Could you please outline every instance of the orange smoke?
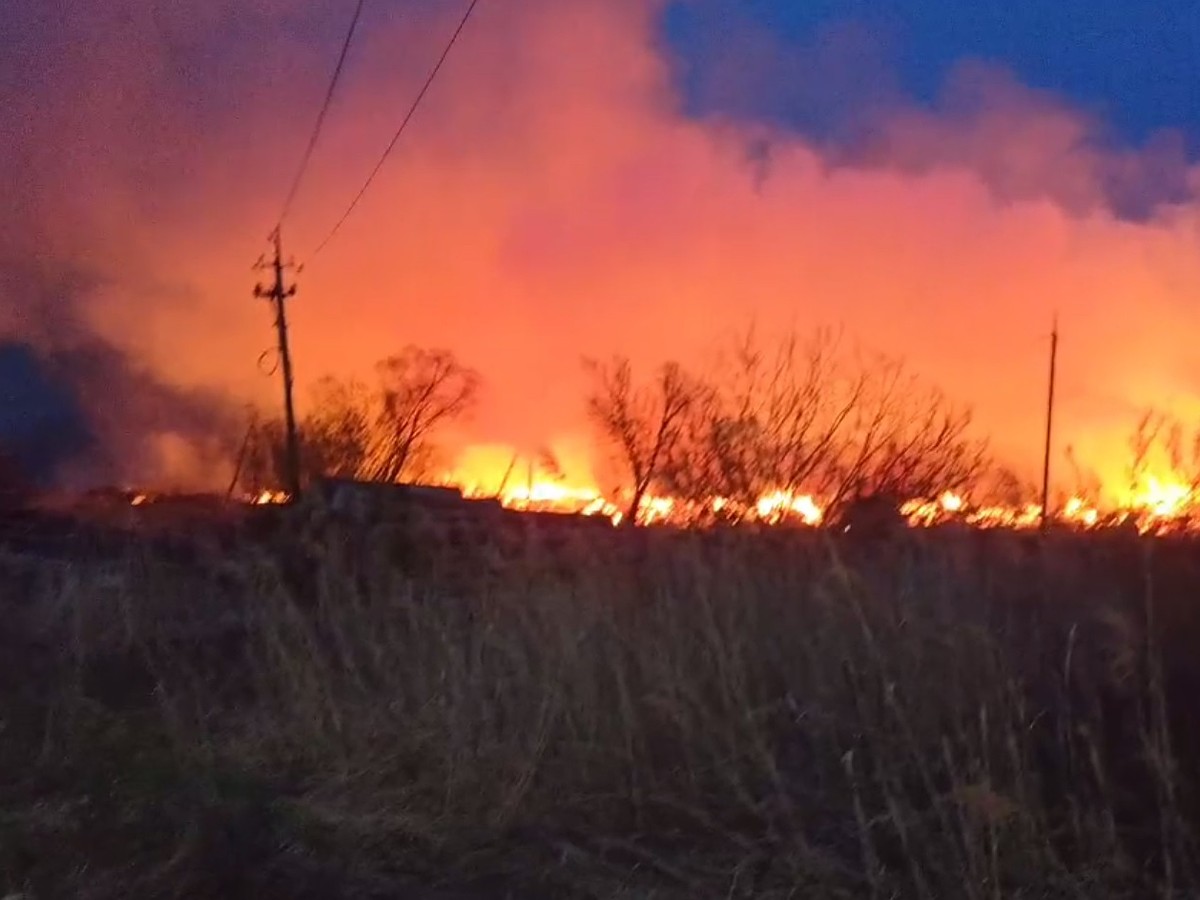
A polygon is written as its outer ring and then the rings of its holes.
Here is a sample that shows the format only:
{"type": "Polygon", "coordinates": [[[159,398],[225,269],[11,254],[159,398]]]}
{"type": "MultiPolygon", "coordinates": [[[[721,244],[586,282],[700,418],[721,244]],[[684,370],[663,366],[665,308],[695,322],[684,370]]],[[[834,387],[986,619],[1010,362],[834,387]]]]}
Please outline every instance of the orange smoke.
{"type": "MultiPolygon", "coordinates": [[[[983,70],[962,74],[980,100],[980,115],[893,114],[862,161],[842,165],[799,135],[742,121],[688,119],[656,30],[659,4],[620,0],[524,0],[484,3],[425,105],[356,215],[322,256],[309,257],[373,163],[452,25],[456,10],[376,12],[347,72],[347,82],[283,240],[306,266],[290,311],[300,393],[321,374],[357,374],[406,343],[449,347],[487,379],[481,410],[453,439],[455,447],[500,446],[486,463],[468,453],[454,472],[465,483],[499,480],[516,449],[568,442],[561,489],[611,496],[604,458],[590,449],[580,358],[620,351],[645,368],[666,358],[701,361],[724,332],[755,322],[760,330],[836,324],[870,347],[905,356],[913,368],[974,407],[1000,458],[1033,475],[1040,457],[1048,325],[1056,310],[1063,328],[1055,457],[1060,482],[1071,480],[1065,450],[1101,480],[1107,501],[1125,500],[1127,437],[1141,407],[1164,405],[1200,419],[1194,351],[1200,269],[1197,204],[1160,209],[1141,221],[1122,220],[1106,203],[1103,184],[1115,165],[1136,170],[1141,150],[1105,155],[1086,116],[983,70]]],[[[82,256],[101,274],[87,305],[94,325],[177,385],[214,385],[263,404],[276,404],[279,388],[254,363],[273,340],[268,309],[250,296],[253,263],[276,216],[325,76],[326,54],[298,54],[270,25],[305,13],[303,4],[258,0],[243,20],[224,4],[196,19],[153,20],[150,0],[136,1],[132,26],[93,0],[82,17],[101,47],[89,56],[69,49],[45,92],[88,84],[87,96],[46,107],[45,95],[20,98],[29,143],[45,149],[70,136],[62,156],[37,156],[37,212],[58,253],[82,256]],[[235,19],[248,52],[223,69],[199,53],[185,85],[172,69],[172,42],[183,35],[202,48],[235,19]]]]}

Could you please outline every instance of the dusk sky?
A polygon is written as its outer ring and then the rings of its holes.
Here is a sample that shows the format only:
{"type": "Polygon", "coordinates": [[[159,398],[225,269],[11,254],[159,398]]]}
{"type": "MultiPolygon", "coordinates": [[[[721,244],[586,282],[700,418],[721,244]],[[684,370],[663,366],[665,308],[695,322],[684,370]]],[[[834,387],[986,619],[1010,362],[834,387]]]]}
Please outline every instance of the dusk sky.
{"type": "MultiPolygon", "coordinates": [[[[292,320],[300,389],[323,373],[368,372],[371,363],[410,342],[452,348],[487,379],[482,408],[459,440],[504,449],[553,445],[580,480],[594,477],[580,357],[627,352],[643,370],[668,358],[699,361],[733,328],[841,327],[866,345],[895,355],[977,411],[978,425],[1006,460],[1029,474],[1038,466],[1048,329],[1056,311],[1063,326],[1059,460],[1069,446],[1111,486],[1119,479],[1129,431],[1148,405],[1200,418],[1200,362],[1193,337],[1200,328],[1200,94],[1194,58],[1200,43],[1200,6],[1184,1],[913,0],[909,2],[742,0],[484,0],[417,118],[361,206],[326,252],[311,256],[380,154],[463,9],[449,0],[371,0],[313,168],[283,234],[305,266],[292,320]]],[[[44,0],[0,9],[0,95],[8,119],[0,160],[7,211],[0,221],[0,338],[55,345],[54,316],[80,321],[171,385],[224,391],[241,402],[274,403],[278,387],[255,364],[272,339],[268,311],[250,296],[260,255],[300,156],[353,6],[350,0],[218,0],[185,4],[148,0],[44,0]]]]}
{"type": "Polygon", "coordinates": [[[666,13],[667,33],[686,61],[687,85],[693,91],[707,84],[707,96],[692,97],[693,110],[722,109],[769,118],[812,133],[853,121],[861,104],[898,102],[935,106],[951,72],[965,60],[985,60],[1002,66],[1025,86],[1055,92],[1074,105],[1104,119],[1114,140],[1141,141],[1164,128],[1183,132],[1193,148],[1200,133],[1200,93],[1194,83],[1195,54],[1200,41],[1200,8],[1187,0],[1164,0],[1150,4],[1105,0],[969,0],[909,0],[905,2],[869,2],[865,0],[814,0],[800,3],[783,0],[704,0],[673,4],[666,13]],[[750,84],[725,93],[710,81],[731,54],[730,27],[736,32],[749,26],[758,28],[781,56],[822,60],[832,88],[783,83],[765,70],[750,84]]]}

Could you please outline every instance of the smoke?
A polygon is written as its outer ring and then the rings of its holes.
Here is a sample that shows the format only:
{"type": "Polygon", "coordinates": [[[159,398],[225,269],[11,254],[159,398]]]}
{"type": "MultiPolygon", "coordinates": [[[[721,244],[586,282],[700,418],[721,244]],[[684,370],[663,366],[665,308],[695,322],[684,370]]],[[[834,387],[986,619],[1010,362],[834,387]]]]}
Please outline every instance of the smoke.
{"type": "Polygon", "coordinates": [[[1098,119],[1071,108],[1058,97],[1020,85],[1009,72],[977,62],[960,64],[951,74],[933,110],[904,109],[886,112],[862,127],[853,144],[839,149],[839,162],[889,168],[914,176],[955,169],[974,173],[1002,203],[1048,201],[1075,217],[1108,214],[1122,220],[1152,221],[1162,210],[1195,199],[1195,174],[1187,158],[1182,135],[1168,131],[1156,132],[1141,147],[1122,147],[1098,119]]]}
{"type": "MultiPolygon", "coordinates": [[[[799,132],[763,104],[701,112],[685,104],[677,64],[660,33],[664,4],[617,0],[485,0],[416,120],[354,217],[320,257],[311,254],[375,162],[461,11],[454,4],[415,1],[371,6],[295,215],[283,225],[285,249],[305,264],[290,311],[300,395],[323,374],[357,375],[406,344],[449,347],[484,375],[488,389],[462,443],[552,448],[569,475],[586,479],[591,465],[579,358],[623,352],[644,368],[668,358],[703,360],[721,335],[755,321],[762,330],[831,325],[896,356],[977,409],[976,421],[1017,469],[1037,469],[1050,319],[1058,312],[1063,329],[1057,459],[1067,448],[1108,482],[1121,479],[1128,432],[1148,404],[1192,415],[1200,379],[1192,347],[1200,269],[1196,168],[1169,134],[1131,148],[1063,99],[1028,89],[1001,71],[964,62],[931,107],[908,103],[868,31],[836,28],[811,48],[773,47],[735,23],[726,32],[727,57],[707,75],[711,87],[806,103],[815,132],[799,132]]],[[[189,4],[52,0],[3,8],[0,96],[14,123],[0,149],[1,335],[28,346],[88,418],[87,456],[106,478],[129,460],[152,465],[159,439],[135,440],[138,430],[195,441],[245,403],[276,404],[278,389],[255,364],[273,340],[269,310],[251,296],[259,256],[304,145],[349,10],[335,0],[189,4]]]]}
{"type": "Polygon", "coordinates": [[[51,483],[64,464],[87,449],[90,438],[83,413],[71,392],[52,378],[33,349],[28,344],[0,342],[0,462],[4,467],[2,475],[18,484],[45,487],[51,483]]]}
{"type": "Polygon", "coordinates": [[[87,275],[61,268],[48,272],[30,264],[11,261],[0,267],[0,308],[21,313],[19,323],[8,322],[0,346],[0,452],[26,484],[41,486],[153,485],[178,489],[210,487],[227,477],[228,453],[236,434],[237,420],[228,398],[200,389],[185,389],[166,384],[123,351],[81,324],[78,311],[101,286],[87,275]]]}
{"type": "Polygon", "coordinates": [[[1124,219],[1148,219],[1165,206],[1184,203],[1195,196],[1195,178],[1182,134],[1165,129],[1153,132],[1138,146],[1128,146],[1099,115],[1050,92],[1026,86],[999,64],[967,58],[950,67],[930,103],[918,104],[905,94],[898,72],[898,23],[879,12],[869,22],[858,19],[832,19],[803,40],[786,38],[752,21],[729,0],[690,0],[681,6],[678,26],[698,48],[677,64],[677,76],[689,86],[694,112],[772,124],[784,130],[783,140],[792,141],[798,128],[831,166],[882,169],[917,176],[959,170],[981,180],[999,201],[1007,203],[1046,199],[1076,216],[1105,211],[1124,219]]]}

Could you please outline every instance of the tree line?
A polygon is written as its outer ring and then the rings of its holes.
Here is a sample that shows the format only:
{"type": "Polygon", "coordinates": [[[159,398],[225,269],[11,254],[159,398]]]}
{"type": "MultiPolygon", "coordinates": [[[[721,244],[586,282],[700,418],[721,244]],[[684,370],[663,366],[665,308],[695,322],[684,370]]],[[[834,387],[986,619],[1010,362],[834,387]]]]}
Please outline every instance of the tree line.
{"type": "Polygon", "coordinates": [[[805,339],[793,332],[766,342],[751,331],[734,341],[706,371],[693,372],[676,362],[667,362],[639,382],[627,356],[587,364],[592,379],[586,405],[591,419],[627,475],[630,488],[625,520],[637,521],[647,493],[660,493],[690,504],[699,519],[740,518],[753,509],[757,500],[770,492],[814,495],[831,515],[867,498],[883,498],[893,503],[966,487],[977,482],[990,467],[986,444],[970,436],[971,411],[952,402],[940,390],[925,385],[897,359],[846,350],[837,334],[822,330],[805,339]]]}
{"type": "MultiPolygon", "coordinates": [[[[701,520],[736,519],[746,514],[765,493],[780,491],[815,495],[830,514],[868,496],[900,500],[963,488],[976,482],[989,466],[986,445],[970,435],[971,413],[917,378],[899,360],[846,349],[838,335],[822,330],[804,338],[794,332],[764,340],[751,330],[730,343],[709,366],[699,370],[668,361],[640,378],[627,356],[587,361],[586,413],[621,472],[626,522],[637,522],[648,494],[666,495],[691,506],[701,520]]],[[[317,383],[300,426],[302,478],[327,476],[386,482],[417,481],[431,477],[441,463],[437,438],[445,427],[467,415],[478,402],[481,377],[449,351],[410,347],[378,364],[373,383],[327,377],[317,383]]],[[[251,430],[240,467],[242,483],[254,490],[282,485],[285,459],[282,423],[271,419],[251,430]]]]}

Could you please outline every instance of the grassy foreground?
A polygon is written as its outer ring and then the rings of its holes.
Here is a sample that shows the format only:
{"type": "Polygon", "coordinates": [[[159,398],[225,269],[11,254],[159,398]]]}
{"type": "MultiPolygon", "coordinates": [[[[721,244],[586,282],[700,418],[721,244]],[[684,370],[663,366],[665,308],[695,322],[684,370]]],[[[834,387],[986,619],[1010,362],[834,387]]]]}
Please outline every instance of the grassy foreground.
{"type": "Polygon", "coordinates": [[[122,551],[63,563],[9,552],[0,556],[0,889],[23,897],[842,898],[1191,897],[1197,888],[1195,767],[1200,723],[1192,649],[1200,632],[1193,548],[1125,539],[959,534],[908,535],[885,545],[851,545],[809,535],[677,535],[665,533],[491,534],[457,542],[402,526],[355,527],[292,510],[276,532],[224,546],[198,535],[177,553],[132,542],[122,551]]]}

